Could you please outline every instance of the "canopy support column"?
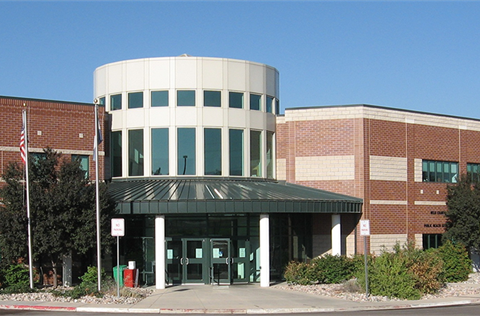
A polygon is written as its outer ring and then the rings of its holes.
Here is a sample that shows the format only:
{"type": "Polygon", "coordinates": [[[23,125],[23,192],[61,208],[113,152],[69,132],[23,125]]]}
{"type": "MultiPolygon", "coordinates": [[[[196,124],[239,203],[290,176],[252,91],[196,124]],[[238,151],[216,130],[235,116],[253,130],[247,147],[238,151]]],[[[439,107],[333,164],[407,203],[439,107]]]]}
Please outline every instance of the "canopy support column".
{"type": "Polygon", "coordinates": [[[166,253],[165,248],[165,215],[158,215],[155,219],[155,271],[156,285],[156,289],[165,289],[165,266],[166,262],[165,253],[166,253]]]}
{"type": "Polygon", "coordinates": [[[331,220],[332,220],[331,238],[332,242],[332,256],[341,255],[342,251],[341,246],[341,215],[339,214],[332,214],[331,220]]]}
{"type": "Polygon", "coordinates": [[[270,283],[270,252],[269,245],[270,247],[269,238],[269,214],[261,214],[260,217],[260,283],[261,287],[269,287],[270,283]]]}

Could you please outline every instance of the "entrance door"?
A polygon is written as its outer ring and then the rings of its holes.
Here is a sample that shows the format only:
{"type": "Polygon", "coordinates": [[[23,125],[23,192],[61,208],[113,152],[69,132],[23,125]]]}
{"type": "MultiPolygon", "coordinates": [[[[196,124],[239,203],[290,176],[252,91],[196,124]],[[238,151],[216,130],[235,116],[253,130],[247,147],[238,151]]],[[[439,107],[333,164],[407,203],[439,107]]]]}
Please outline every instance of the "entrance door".
{"type": "Polygon", "coordinates": [[[211,277],[212,283],[217,284],[231,284],[231,266],[232,262],[231,251],[231,244],[230,239],[210,239],[211,261],[211,277]]]}
{"type": "Polygon", "coordinates": [[[206,280],[204,270],[206,257],[205,254],[204,243],[205,245],[205,239],[183,239],[183,256],[181,262],[183,273],[183,283],[205,283],[206,280]]]}
{"type": "Polygon", "coordinates": [[[208,271],[203,271],[208,268],[208,264],[204,261],[209,257],[205,255],[205,239],[182,239],[180,240],[167,240],[166,267],[166,275],[168,284],[204,283],[208,280],[208,271]]]}

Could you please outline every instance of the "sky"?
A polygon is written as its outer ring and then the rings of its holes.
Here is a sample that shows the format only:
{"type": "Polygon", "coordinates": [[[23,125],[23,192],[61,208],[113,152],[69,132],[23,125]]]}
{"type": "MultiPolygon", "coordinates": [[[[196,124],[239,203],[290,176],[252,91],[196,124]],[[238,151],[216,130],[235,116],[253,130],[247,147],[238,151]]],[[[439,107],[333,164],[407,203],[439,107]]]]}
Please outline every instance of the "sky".
{"type": "Polygon", "coordinates": [[[331,105],[366,104],[480,119],[480,1],[228,1],[0,1],[0,95],[17,97],[93,103],[93,73],[96,68],[105,64],[128,59],[177,56],[184,54],[201,57],[216,57],[246,60],[267,64],[276,68],[280,74],[280,96],[281,114],[287,108],[331,105]]]}

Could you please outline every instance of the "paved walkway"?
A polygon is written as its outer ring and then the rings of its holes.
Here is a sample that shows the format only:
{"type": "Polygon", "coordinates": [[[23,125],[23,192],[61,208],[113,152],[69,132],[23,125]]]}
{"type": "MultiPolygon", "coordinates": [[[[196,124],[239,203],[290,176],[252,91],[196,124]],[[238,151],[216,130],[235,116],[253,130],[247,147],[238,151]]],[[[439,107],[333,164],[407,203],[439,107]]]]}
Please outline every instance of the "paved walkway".
{"type": "Polygon", "coordinates": [[[142,313],[197,313],[254,314],[277,313],[347,311],[382,309],[416,308],[425,307],[459,305],[480,303],[480,295],[476,295],[425,300],[411,301],[365,302],[356,302],[311,294],[277,289],[273,287],[267,288],[262,288],[257,284],[249,285],[221,286],[202,285],[192,286],[185,285],[169,287],[163,290],[156,290],[150,296],[135,304],[127,305],[106,305],[79,303],[33,302],[0,301],[0,309],[35,310],[59,310],[77,312],[142,313]]]}

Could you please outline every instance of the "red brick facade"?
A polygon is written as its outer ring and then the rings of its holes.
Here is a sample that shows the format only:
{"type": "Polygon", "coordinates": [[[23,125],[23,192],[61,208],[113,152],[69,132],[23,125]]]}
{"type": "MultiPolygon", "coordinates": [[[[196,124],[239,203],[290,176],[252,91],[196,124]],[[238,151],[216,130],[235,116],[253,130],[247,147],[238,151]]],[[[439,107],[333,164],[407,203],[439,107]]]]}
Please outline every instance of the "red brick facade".
{"type": "MultiPolygon", "coordinates": [[[[480,163],[480,121],[469,119],[391,109],[364,105],[359,106],[317,107],[302,109],[287,109],[284,117],[279,117],[277,125],[277,161],[284,160],[285,171],[278,174],[286,174],[286,181],[362,198],[364,202],[362,218],[370,220],[371,234],[379,236],[401,234],[420,243],[422,234],[439,234],[443,233],[446,192],[447,183],[421,182],[421,160],[430,160],[458,162],[460,174],[466,173],[467,163],[480,163]],[[351,175],[328,178],[322,176],[322,170],[315,171],[316,166],[309,166],[318,179],[308,179],[299,173],[298,160],[308,156],[319,164],[330,156],[334,156],[336,160],[353,156],[352,164],[354,170],[351,175]],[[380,172],[369,169],[377,163],[371,159],[383,161],[393,160],[397,165],[404,164],[405,170],[397,168],[396,174],[389,179],[389,175],[382,174],[380,165],[380,172]]],[[[357,249],[361,240],[357,237],[357,249]]]]}
{"type": "MultiPolygon", "coordinates": [[[[93,104],[80,103],[6,97],[0,97],[0,118],[2,123],[0,127],[0,155],[1,160],[0,167],[0,173],[3,174],[5,166],[11,161],[21,163],[19,148],[20,134],[22,126],[22,110],[27,108],[28,126],[28,140],[29,152],[42,152],[43,148],[50,147],[59,152],[68,160],[72,154],[89,156],[89,169],[90,179],[95,180],[95,165],[92,159],[95,129],[94,124],[94,108],[93,104]]],[[[103,179],[104,147],[105,140],[99,147],[99,168],[100,178],[103,179]]],[[[105,121],[104,106],[98,108],[102,132],[105,131],[105,121]]]]}

